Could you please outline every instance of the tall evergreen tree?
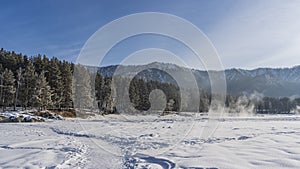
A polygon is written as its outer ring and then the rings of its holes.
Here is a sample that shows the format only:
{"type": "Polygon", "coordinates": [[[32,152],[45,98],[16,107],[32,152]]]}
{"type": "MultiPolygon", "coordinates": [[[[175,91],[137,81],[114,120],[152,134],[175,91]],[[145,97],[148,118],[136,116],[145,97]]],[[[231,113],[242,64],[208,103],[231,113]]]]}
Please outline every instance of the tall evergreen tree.
{"type": "Polygon", "coordinates": [[[116,112],[115,108],[114,99],[112,96],[111,86],[112,84],[112,79],[109,77],[105,77],[104,81],[103,92],[102,101],[103,99],[102,105],[103,111],[106,113],[114,113],[116,112]]]}
{"type": "MultiPolygon", "coordinates": [[[[3,106],[3,68],[1,62],[0,65],[0,105],[3,106]]],[[[3,49],[4,48],[1,48],[1,53],[3,49]]]]}
{"type": "Polygon", "coordinates": [[[103,100],[102,101],[103,97],[102,99],[103,91],[103,84],[104,86],[103,78],[100,73],[97,72],[95,78],[95,95],[98,106],[99,109],[101,106],[100,102],[101,104],[103,100]]]}
{"type": "Polygon", "coordinates": [[[33,58],[33,63],[35,67],[36,72],[39,74],[44,70],[45,70],[45,68],[43,60],[41,55],[39,53],[37,56],[33,58]]]}
{"type": "Polygon", "coordinates": [[[63,88],[61,97],[62,101],[62,105],[64,108],[68,108],[68,109],[72,107],[73,106],[72,93],[72,75],[71,64],[67,63],[68,62],[63,62],[61,69],[62,77],[62,84],[63,88]]]}
{"type": "Polygon", "coordinates": [[[52,58],[49,64],[48,73],[48,79],[47,79],[51,88],[51,89],[53,92],[52,98],[52,102],[54,106],[54,108],[61,108],[62,96],[63,92],[62,77],[61,71],[59,66],[59,62],[56,58],[52,58]]]}
{"type": "Polygon", "coordinates": [[[35,71],[35,68],[32,62],[32,60],[29,60],[28,64],[25,69],[23,81],[23,85],[21,87],[22,95],[20,100],[21,100],[25,109],[29,106],[32,106],[32,99],[34,94],[35,86],[35,82],[37,78],[35,71]]]}
{"type": "Polygon", "coordinates": [[[38,78],[36,82],[36,86],[34,96],[34,104],[35,106],[40,108],[41,109],[45,109],[50,106],[52,106],[52,103],[51,98],[52,94],[51,89],[46,80],[46,78],[44,74],[44,71],[42,71],[38,78]]]}
{"type": "Polygon", "coordinates": [[[74,66],[74,74],[73,85],[74,89],[73,90],[74,102],[75,108],[83,109],[86,108],[91,108],[93,104],[93,100],[91,94],[91,82],[90,75],[87,69],[83,66],[79,64],[74,66]]]}
{"type": "Polygon", "coordinates": [[[138,80],[134,78],[131,82],[130,84],[129,91],[129,97],[132,104],[134,108],[137,108],[139,104],[140,100],[140,96],[139,87],[138,80]]]}
{"type": "Polygon", "coordinates": [[[16,81],[16,90],[14,102],[14,110],[16,110],[16,106],[19,98],[18,99],[19,95],[19,91],[22,84],[23,74],[23,70],[20,66],[17,72],[16,81]]]}
{"type": "Polygon", "coordinates": [[[2,93],[2,95],[3,110],[5,110],[7,106],[11,105],[13,103],[14,99],[15,88],[14,85],[15,81],[14,76],[12,71],[6,68],[3,73],[2,93]]]}

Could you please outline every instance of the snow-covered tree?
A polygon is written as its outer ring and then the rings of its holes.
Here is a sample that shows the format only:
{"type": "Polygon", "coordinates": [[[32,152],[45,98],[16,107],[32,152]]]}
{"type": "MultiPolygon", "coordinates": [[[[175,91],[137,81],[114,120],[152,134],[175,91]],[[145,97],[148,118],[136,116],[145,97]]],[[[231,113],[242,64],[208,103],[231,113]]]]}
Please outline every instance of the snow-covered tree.
{"type": "MultiPolygon", "coordinates": [[[[1,62],[0,65],[0,104],[2,107],[2,102],[3,98],[2,100],[3,89],[2,91],[3,87],[2,89],[3,81],[3,68],[1,62]]],[[[1,54],[3,50],[3,49],[2,47],[0,53],[1,54]]]]}
{"type": "Polygon", "coordinates": [[[44,72],[43,70],[39,76],[36,81],[36,86],[35,91],[33,99],[34,99],[34,104],[35,106],[40,108],[41,109],[45,109],[50,106],[52,105],[52,103],[51,99],[52,93],[51,89],[46,80],[46,78],[44,74],[44,72]]]}
{"type": "Polygon", "coordinates": [[[2,78],[3,76],[2,81],[3,81],[1,86],[2,90],[2,98],[3,110],[5,110],[7,106],[11,105],[13,102],[14,101],[15,87],[14,88],[15,79],[12,71],[6,68],[3,73],[2,78]]]}
{"type": "Polygon", "coordinates": [[[52,58],[50,61],[48,68],[48,81],[52,91],[53,91],[52,100],[55,109],[56,108],[60,108],[61,106],[63,90],[62,80],[62,76],[61,71],[58,64],[59,64],[59,62],[56,58],[52,58]]]}
{"type": "Polygon", "coordinates": [[[69,108],[68,109],[73,107],[72,92],[72,74],[71,65],[69,63],[65,62],[63,62],[61,69],[61,73],[63,78],[62,79],[62,84],[63,88],[61,97],[62,103],[62,107],[67,108],[69,108]]]}
{"type": "Polygon", "coordinates": [[[22,84],[23,74],[23,69],[21,67],[17,70],[16,83],[16,90],[14,102],[14,110],[16,110],[16,106],[18,101],[19,93],[20,88],[22,84]]]}
{"type": "Polygon", "coordinates": [[[91,82],[90,75],[87,69],[83,66],[79,64],[77,65],[75,65],[74,69],[73,92],[74,102],[75,108],[83,109],[84,108],[91,108],[93,104],[93,100],[91,94],[92,89],[91,86],[91,82]]]}
{"type": "Polygon", "coordinates": [[[33,64],[32,60],[29,60],[29,61],[25,69],[24,76],[22,80],[23,81],[22,84],[20,91],[21,91],[20,98],[20,99],[22,103],[25,108],[25,110],[28,106],[32,106],[32,100],[34,93],[37,76],[35,72],[35,68],[33,64]]]}

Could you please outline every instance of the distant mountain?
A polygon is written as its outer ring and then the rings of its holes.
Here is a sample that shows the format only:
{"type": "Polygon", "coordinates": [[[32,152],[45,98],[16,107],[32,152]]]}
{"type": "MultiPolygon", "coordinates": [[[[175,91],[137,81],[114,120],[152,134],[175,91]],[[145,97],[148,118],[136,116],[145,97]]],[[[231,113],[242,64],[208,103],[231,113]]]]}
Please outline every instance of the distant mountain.
{"type": "MultiPolygon", "coordinates": [[[[225,70],[225,73],[227,85],[227,93],[238,95],[243,94],[250,94],[256,92],[260,93],[266,96],[279,97],[290,96],[300,96],[300,66],[296,66],[292,68],[260,68],[252,70],[238,69],[231,69],[225,70]]],[[[174,64],[153,62],[147,65],[130,66],[116,65],[98,68],[98,71],[104,76],[108,76],[110,77],[116,74],[129,77],[136,76],[136,73],[141,71],[145,72],[142,75],[138,74],[137,76],[141,76],[141,78],[145,78],[149,80],[153,80],[170,83],[173,80],[163,72],[170,72],[174,75],[184,80],[185,87],[189,88],[192,83],[193,79],[188,76],[192,73],[200,88],[206,90],[210,90],[210,83],[207,71],[197,70],[178,66],[174,64]],[[152,67],[153,68],[161,71],[153,71],[152,67]],[[116,68],[118,70],[116,73],[116,68]]]]}
{"type": "Polygon", "coordinates": [[[228,89],[230,93],[250,92],[257,91],[267,96],[276,96],[278,97],[283,96],[287,96],[300,95],[300,65],[292,68],[275,69],[269,68],[260,68],[252,70],[235,69],[225,70],[226,76],[228,89]]]}

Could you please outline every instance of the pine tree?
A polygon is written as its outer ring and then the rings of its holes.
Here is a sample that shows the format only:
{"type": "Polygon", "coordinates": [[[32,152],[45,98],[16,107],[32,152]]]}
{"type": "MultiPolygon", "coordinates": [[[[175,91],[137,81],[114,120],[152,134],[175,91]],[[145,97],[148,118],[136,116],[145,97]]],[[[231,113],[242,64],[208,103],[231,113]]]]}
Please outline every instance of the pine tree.
{"type": "Polygon", "coordinates": [[[52,103],[51,98],[52,94],[51,89],[46,80],[46,78],[44,74],[44,71],[42,71],[37,80],[36,83],[35,93],[33,99],[34,97],[34,104],[35,106],[40,108],[41,109],[45,109],[50,106],[52,106],[52,103]]]}
{"type": "Polygon", "coordinates": [[[16,83],[17,83],[16,88],[16,90],[14,102],[14,110],[16,110],[16,106],[18,101],[20,86],[22,85],[23,73],[23,71],[21,67],[20,67],[17,72],[16,83]]]}
{"type": "MultiPolygon", "coordinates": [[[[1,62],[0,65],[0,105],[3,106],[2,102],[3,104],[3,96],[2,98],[3,94],[3,68],[1,62]]],[[[2,53],[3,49],[4,48],[1,48],[1,52],[0,55],[2,53]]]]}
{"type": "Polygon", "coordinates": [[[140,97],[139,88],[138,81],[135,77],[131,82],[129,88],[129,97],[131,102],[133,106],[133,107],[137,109],[140,101],[140,97]]]}
{"type": "Polygon", "coordinates": [[[43,60],[42,61],[42,57],[39,53],[37,56],[33,58],[33,63],[35,67],[36,72],[39,74],[44,70],[45,70],[45,66],[43,60]]]}
{"type": "Polygon", "coordinates": [[[102,108],[100,107],[103,105],[99,104],[103,102],[102,98],[103,92],[103,84],[104,86],[103,78],[100,73],[97,72],[95,78],[95,95],[98,106],[98,108],[102,108]]]}
{"type": "Polygon", "coordinates": [[[63,62],[61,69],[62,77],[63,75],[62,81],[62,85],[63,87],[61,99],[62,99],[62,105],[63,107],[68,109],[72,107],[73,106],[72,95],[72,72],[70,64],[66,62],[63,62]]]}
{"type": "Polygon", "coordinates": [[[91,108],[93,104],[93,100],[91,96],[91,82],[89,73],[85,67],[79,64],[74,66],[74,75],[73,84],[74,90],[73,88],[74,104],[75,108],[83,109],[86,108],[91,108]]]}
{"type": "Polygon", "coordinates": [[[61,108],[62,96],[63,93],[62,76],[59,65],[58,64],[59,61],[55,58],[52,58],[49,64],[48,71],[48,77],[47,81],[48,81],[52,91],[53,91],[52,100],[55,109],[56,108],[61,108]]]}
{"type": "MultiPolygon", "coordinates": [[[[93,109],[97,107],[96,94],[95,96],[96,92],[95,89],[95,85],[96,71],[94,70],[89,70],[90,77],[91,81],[90,79],[91,94],[92,102],[92,107],[93,109]]],[[[94,69],[96,69],[95,67],[94,69]]]]}
{"type": "Polygon", "coordinates": [[[147,111],[150,107],[149,96],[148,98],[149,94],[149,91],[147,87],[147,85],[145,81],[146,80],[140,79],[138,79],[138,88],[137,86],[139,98],[139,103],[137,107],[138,110],[143,111],[147,111]]]}
{"type": "Polygon", "coordinates": [[[22,94],[20,99],[24,106],[26,110],[28,108],[26,107],[32,106],[33,100],[32,100],[34,93],[37,76],[35,72],[35,68],[32,62],[32,60],[29,60],[28,65],[27,64],[24,74],[24,78],[21,80],[23,80],[21,88],[22,94]]]}
{"type": "Polygon", "coordinates": [[[112,84],[112,79],[109,77],[105,77],[104,81],[103,92],[103,99],[102,97],[103,103],[102,102],[103,111],[106,113],[116,113],[116,111],[114,99],[112,96],[111,86],[112,84]]]}
{"type": "MultiPolygon", "coordinates": [[[[202,91],[200,91],[200,101],[199,108],[199,112],[208,112],[209,110],[210,104],[210,100],[209,96],[206,92],[202,91]]],[[[230,106],[230,99],[228,99],[228,106],[230,106]]]]}
{"type": "Polygon", "coordinates": [[[3,73],[2,91],[2,95],[3,111],[5,110],[7,106],[9,106],[13,103],[14,99],[14,95],[15,91],[14,83],[15,81],[14,76],[12,71],[6,68],[3,73]]]}

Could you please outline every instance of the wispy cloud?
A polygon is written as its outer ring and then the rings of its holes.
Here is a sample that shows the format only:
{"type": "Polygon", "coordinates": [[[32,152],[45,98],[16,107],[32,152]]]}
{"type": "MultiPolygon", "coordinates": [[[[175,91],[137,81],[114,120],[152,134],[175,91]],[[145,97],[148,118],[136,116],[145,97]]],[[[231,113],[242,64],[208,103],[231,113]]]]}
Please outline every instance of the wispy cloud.
{"type": "MultiPolygon", "coordinates": [[[[59,2],[53,1],[29,1],[16,3],[11,0],[1,4],[0,9],[0,19],[4,24],[0,26],[0,46],[6,49],[21,52],[30,55],[35,55],[39,53],[57,57],[68,60],[74,60],[79,53],[81,48],[87,39],[97,30],[109,22],[120,17],[137,12],[155,11],[169,13],[185,18],[204,31],[212,41],[219,53],[225,68],[236,67],[245,68],[268,67],[290,67],[300,63],[300,52],[299,48],[300,40],[300,0],[241,0],[191,1],[187,3],[175,0],[171,2],[152,1],[131,3],[128,1],[118,3],[109,1],[106,2],[96,1],[89,3],[81,1],[71,3],[68,1],[59,2]]],[[[145,47],[160,48],[166,49],[180,56],[192,67],[199,68],[199,64],[194,65],[196,59],[192,59],[190,52],[187,52],[178,45],[171,43],[169,41],[159,43],[155,42],[145,47]]],[[[140,44],[144,44],[145,39],[140,43],[134,43],[135,48],[126,46],[124,50],[119,50],[111,55],[108,55],[107,63],[112,64],[116,64],[120,62],[124,56],[141,49],[140,44]]]]}
{"type": "Polygon", "coordinates": [[[300,16],[300,1],[291,1],[244,1],[236,6],[234,12],[232,12],[222,21],[217,24],[214,29],[209,32],[210,37],[219,51],[225,67],[236,67],[251,68],[268,66],[269,67],[282,67],[300,64],[300,51],[299,47],[300,41],[300,24],[299,20],[300,16]]]}
{"type": "Polygon", "coordinates": [[[79,42],[68,45],[49,45],[45,48],[48,52],[50,56],[54,56],[60,58],[60,59],[74,62],[76,59],[83,45],[83,44],[79,42]]]}

